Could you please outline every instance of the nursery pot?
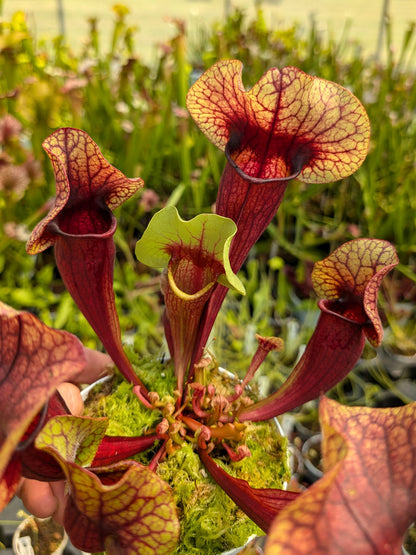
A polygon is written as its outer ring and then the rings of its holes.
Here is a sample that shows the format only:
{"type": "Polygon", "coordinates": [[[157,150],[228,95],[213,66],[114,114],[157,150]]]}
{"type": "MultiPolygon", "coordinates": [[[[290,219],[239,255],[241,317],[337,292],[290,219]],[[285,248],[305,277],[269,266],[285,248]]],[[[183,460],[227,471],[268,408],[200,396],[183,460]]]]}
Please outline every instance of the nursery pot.
{"type": "Polygon", "coordinates": [[[323,473],[320,467],[321,455],[321,443],[322,439],[321,434],[315,434],[305,441],[302,448],[302,454],[304,466],[304,469],[306,477],[310,482],[314,482],[322,477],[323,473]]]}
{"type": "Polygon", "coordinates": [[[267,536],[257,536],[249,539],[245,546],[239,547],[223,553],[220,555],[237,555],[247,548],[255,549],[258,555],[263,555],[263,548],[266,542],[267,536]]]}
{"type": "Polygon", "coordinates": [[[40,519],[34,516],[30,516],[20,523],[13,536],[13,542],[12,544],[15,555],[62,555],[68,542],[68,537],[63,527],[55,522],[52,518],[40,519]]]}

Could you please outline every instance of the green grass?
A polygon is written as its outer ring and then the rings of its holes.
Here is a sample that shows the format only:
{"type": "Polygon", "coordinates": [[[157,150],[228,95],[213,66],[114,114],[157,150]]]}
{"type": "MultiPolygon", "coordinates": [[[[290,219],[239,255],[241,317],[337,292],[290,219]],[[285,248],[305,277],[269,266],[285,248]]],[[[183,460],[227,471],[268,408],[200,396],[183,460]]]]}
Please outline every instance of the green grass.
{"type": "MultiPolygon", "coordinates": [[[[287,24],[271,29],[261,11],[253,19],[235,10],[224,23],[205,27],[197,37],[188,37],[177,24],[175,35],[154,65],[145,64],[137,50],[131,17],[120,6],[112,15],[114,22],[104,50],[100,46],[102,35],[92,22],[83,48],[75,54],[59,37],[47,43],[37,41],[21,15],[0,25],[0,90],[3,96],[0,115],[12,114],[22,126],[18,133],[6,140],[2,147],[7,167],[26,168],[26,189],[18,193],[12,186],[0,192],[0,222],[9,224],[0,241],[0,298],[19,308],[32,308],[50,324],[60,324],[92,344],[96,339],[63,290],[50,253],[30,258],[25,254],[23,237],[45,213],[45,201],[55,193],[52,169],[41,148],[42,140],[59,126],[82,127],[99,144],[105,156],[128,176],[142,176],[148,189],[155,189],[160,199],[150,208],[141,202],[140,194],[117,211],[120,224],[116,239],[119,251],[115,286],[123,330],[141,329],[139,352],[159,350],[155,276],[134,263],[133,248],[154,211],[164,203],[177,204],[184,219],[212,208],[224,162],[224,155],[205,139],[185,111],[185,94],[194,74],[222,58],[235,57],[244,61],[244,83],[250,87],[269,67],[291,65],[347,86],[365,104],[372,126],[371,148],[364,165],[354,176],[330,185],[309,185],[293,182],[288,188],[283,205],[241,274],[247,282],[249,294],[240,311],[248,328],[261,332],[280,331],[284,318],[304,312],[302,297],[311,295],[308,279],[312,263],[343,242],[356,236],[372,236],[393,242],[402,261],[386,304],[388,318],[392,301],[413,300],[416,271],[415,165],[416,129],[414,122],[416,91],[413,52],[416,34],[411,30],[403,37],[402,46],[382,65],[367,57],[360,43],[353,43],[342,36],[333,39],[321,34],[314,23],[305,28],[287,24]],[[16,234],[15,223],[25,226],[16,234]]],[[[246,338],[234,335],[234,349],[246,349],[246,338]]],[[[232,318],[227,324],[236,331],[232,318]]]]}
{"type": "MultiPolygon", "coordinates": [[[[377,51],[380,18],[383,3],[378,0],[370,0],[364,3],[360,0],[350,0],[346,1],[320,0],[314,2],[312,8],[310,0],[281,0],[277,2],[262,2],[268,26],[274,27],[289,26],[296,22],[305,30],[309,27],[310,17],[315,17],[319,27],[328,35],[335,37],[348,21],[349,27],[348,38],[362,41],[367,54],[373,54],[377,51]]],[[[131,24],[138,28],[137,43],[138,52],[148,61],[154,57],[156,44],[171,39],[176,29],[169,19],[176,18],[184,19],[191,34],[197,35],[202,21],[208,25],[224,19],[226,0],[177,0],[170,4],[163,0],[155,0],[146,4],[130,1],[123,2],[131,9],[131,24]]],[[[88,32],[87,19],[93,16],[99,18],[103,50],[109,46],[113,22],[111,8],[115,0],[93,0],[86,2],[79,0],[63,0],[65,16],[65,29],[70,44],[74,47],[81,45],[88,32]]],[[[3,10],[5,17],[10,18],[14,10],[23,10],[28,14],[29,20],[39,37],[57,35],[60,29],[56,0],[41,0],[34,5],[33,0],[4,0],[3,10]]],[[[390,0],[392,44],[396,51],[400,49],[403,35],[410,21],[415,20],[414,0],[390,0]]],[[[256,0],[233,0],[232,6],[244,10],[250,18],[255,15],[256,0]]],[[[385,56],[385,47],[382,54],[385,56]]]]}

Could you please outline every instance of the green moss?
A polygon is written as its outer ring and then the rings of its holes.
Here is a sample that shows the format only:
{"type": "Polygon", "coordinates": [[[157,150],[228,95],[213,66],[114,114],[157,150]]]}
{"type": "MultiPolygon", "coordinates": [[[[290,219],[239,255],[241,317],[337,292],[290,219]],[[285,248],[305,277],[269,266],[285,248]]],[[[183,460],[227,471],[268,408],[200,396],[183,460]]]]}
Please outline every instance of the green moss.
{"type": "MultiPolygon", "coordinates": [[[[87,403],[87,412],[96,416],[105,416],[109,418],[109,426],[107,430],[108,435],[114,435],[137,436],[156,426],[161,419],[161,413],[156,410],[149,410],[139,401],[134,393],[132,384],[126,382],[117,371],[112,381],[106,384],[97,386],[87,403]]],[[[151,390],[157,392],[161,399],[168,397],[175,387],[173,369],[169,366],[153,359],[141,359],[134,367],[138,375],[151,390]]]]}
{"type": "MultiPolygon", "coordinates": [[[[191,443],[184,442],[182,446],[157,465],[157,474],[171,486],[177,504],[181,527],[181,538],[174,555],[201,554],[214,555],[244,544],[252,534],[261,535],[262,531],[251,521],[213,480],[201,462],[191,443]]],[[[273,422],[260,423],[249,423],[245,431],[245,442],[251,451],[251,456],[232,464],[221,448],[215,449],[212,454],[214,460],[233,476],[247,480],[252,487],[258,488],[267,487],[282,488],[289,475],[286,452],[287,440],[280,436],[273,422]]],[[[116,375],[112,384],[114,390],[109,396],[106,388],[94,397],[93,405],[100,416],[106,415],[110,420],[108,433],[112,435],[138,435],[156,426],[162,417],[160,411],[146,409],[137,399],[132,391],[132,386],[116,375]]],[[[169,399],[175,387],[174,373],[171,365],[151,360],[135,361],[133,353],[129,353],[140,379],[153,391],[157,391],[161,399],[169,399]]],[[[233,391],[234,381],[228,376],[223,376],[214,369],[209,375],[209,382],[214,383],[217,390],[228,394],[233,391]]],[[[154,454],[155,449],[137,456],[137,460],[146,464],[154,454]]],[[[237,447],[230,442],[231,447],[237,447]]]]}
{"type": "MultiPolygon", "coordinates": [[[[157,471],[158,475],[172,486],[178,509],[181,522],[181,539],[175,555],[203,553],[209,555],[214,555],[244,544],[251,535],[262,535],[263,533],[211,478],[190,444],[184,444],[181,448],[159,465],[157,471]]],[[[282,488],[289,475],[286,452],[287,440],[278,436],[273,424],[267,423],[249,424],[246,442],[250,449],[252,455],[239,462],[227,464],[221,457],[214,460],[233,476],[247,480],[253,488],[269,487],[282,488]]]]}
{"type": "MultiPolygon", "coordinates": [[[[129,383],[116,371],[113,379],[106,383],[97,386],[90,395],[86,404],[86,413],[98,417],[106,417],[110,420],[106,434],[112,436],[139,436],[155,428],[162,418],[161,412],[148,409],[141,403],[133,392],[133,386],[129,383]]],[[[136,371],[142,381],[149,385],[150,389],[157,392],[161,399],[170,397],[169,392],[174,391],[175,383],[173,371],[171,367],[153,359],[142,359],[139,363],[134,365],[136,371]]],[[[132,459],[147,465],[159,446],[157,442],[153,448],[132,457],[132,459]]]]}
{"type": "Polygon", "coordinates": [[[174,555],[197,554],[203,553],[209,555],[213,555],[245,543],[248,537],[253,534],[262,534],[261,530],[248,518],[213,480],[208,474],[197,455],[190,444],[184,444],[182,448],[176,452],[158,466],[157,474],[172,486],[181,522],[181,538],[174,555]]]}
{"type": "Polygon", "coordinates": [[[166,363],[149,358],[140,358],[132,352],[128,352],[138,376],[150,391],[156,391],[162,399],[166,395],[171,395],[176,387],[176,383],[173,366],[169,363],[166,363]]]}
{"type": "Polygon", "coordinates": [[[281,437],[276,427],[273,422],[261,422],[256,424],[250,423],[247,429],[247,439],[246,443],[251,452],[251,456],[237,463],[232,463],[231,468],[235,467],[238,471],[238,476],[250,482],[253,487],[263,487],[282,488],[284,483],[290,478],[290,472],[288,464],[287,453],[288,442],[286,437],[281,437]]]}

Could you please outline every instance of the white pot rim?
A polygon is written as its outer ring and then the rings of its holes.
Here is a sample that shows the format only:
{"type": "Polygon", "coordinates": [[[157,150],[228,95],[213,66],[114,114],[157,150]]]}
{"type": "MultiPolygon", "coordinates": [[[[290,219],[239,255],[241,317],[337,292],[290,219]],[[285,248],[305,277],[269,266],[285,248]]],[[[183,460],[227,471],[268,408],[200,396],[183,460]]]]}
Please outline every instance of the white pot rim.
{"type": "MultiPolygon", "coordinates": [[[[12,547],[15,555],[34,555],[34,550],[29,536],[21,536],[20,533],[24,529],[28,522],[35,520],[38,523],[40,523],[52,520],[51,517],[43,519],[35,517],[32,514],[22,521],[16,529],[13,536],[12,547]]],[[[62,526],[63,533],[63,537],[61,542],[55,551],[51,553],[45,554],[47,553],[41,555],[59,555],[63,554],[65,548],[68,542],[68,537],[63,527],[62,526]]]]}

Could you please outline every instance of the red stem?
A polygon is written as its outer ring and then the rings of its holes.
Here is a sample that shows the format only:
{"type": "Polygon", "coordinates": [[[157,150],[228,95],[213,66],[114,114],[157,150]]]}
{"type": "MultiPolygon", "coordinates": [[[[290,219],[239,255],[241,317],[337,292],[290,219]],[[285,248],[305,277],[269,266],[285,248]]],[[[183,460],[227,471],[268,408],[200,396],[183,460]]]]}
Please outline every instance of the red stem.
{"type": "Polygon", "coordinates": [[[267,398],[242,409],[239,417],[239,421],[263,421],[292,410],[302,404],[317,397],[330,389],[344,378],[353,368],[361,355],[365,341],[365,334],[362,325],[338,316],[333,313],[322,311],[315,330],[301,358],[288,378],[276,392],[267,398]]]}

